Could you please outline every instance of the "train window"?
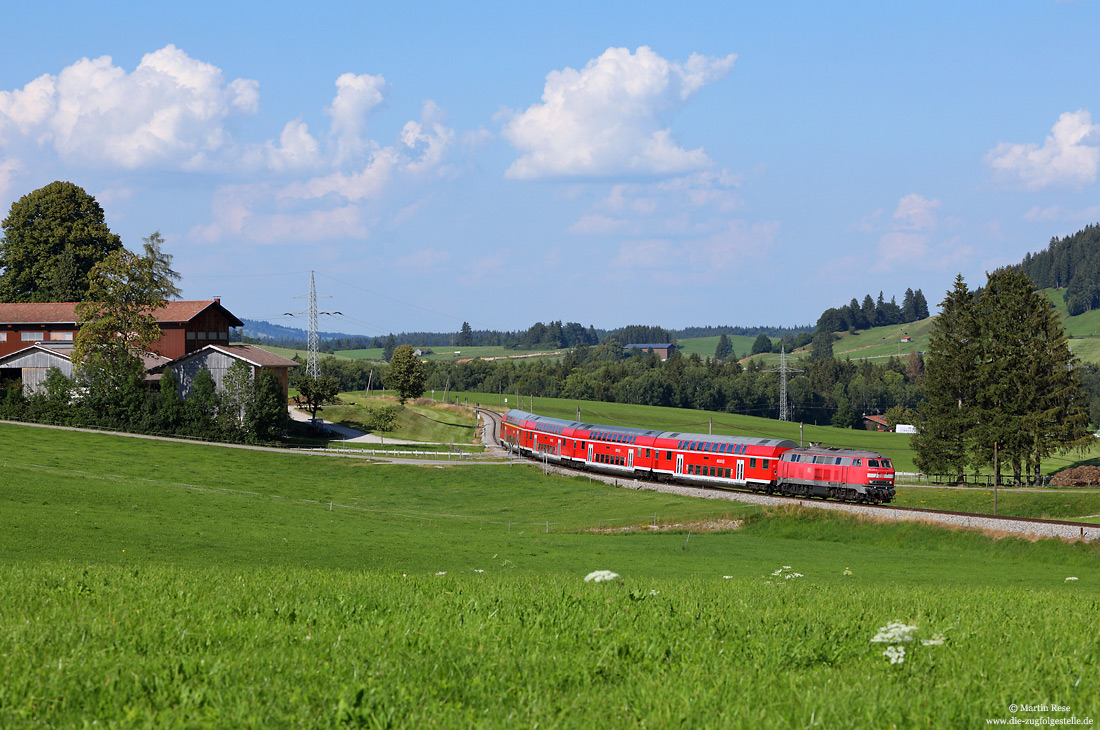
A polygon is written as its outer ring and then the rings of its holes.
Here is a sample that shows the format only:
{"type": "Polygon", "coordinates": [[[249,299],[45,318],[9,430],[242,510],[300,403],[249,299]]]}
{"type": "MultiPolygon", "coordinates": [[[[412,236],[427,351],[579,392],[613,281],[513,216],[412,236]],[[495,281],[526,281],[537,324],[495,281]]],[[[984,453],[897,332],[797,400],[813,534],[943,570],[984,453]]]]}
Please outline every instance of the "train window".
{"type": "Polygon", "coordinates": [[[868,462],[868,466],[870,467],[874,467],[876,468],[880,466],[879,461],[878,459],[869,459],[868,462]]]}
{"type": "Polygon", "coordinates": [[[668,450],[666,450],[666,460],[672,461],[672,451],[668,450]]]}
{"type": "Polygon", "coordinates": [[[730,479],[731,477],[731,470],[727,467],[724,471],[724,475],[726,479],[730,479]]]}
{"type": "Polygon", "coordinates": [[[854,459],[854,465],[857,466],[862,466],[862,459],[854,459]]]}
{"type": "Polygon", "coordinates": [[[650,450],[651,449],[647,448],[645,450],[645,458],[650,458],[650,450]]]}
{"type": "Polygon", "coordinates": [[[749,463],[749,467],[755,470],[756,466],[756,459],[754,458],[750,458],[749,463]]]}
{"type": "Polygon", "coordinates": [[[768,469],[769,467],[769,460],[767,459],[762,459],[762,461],[761,465],[763,469],[768,469]]]}
{"type": "Polygon", "coordinates": [[[887,459],[883,459],[881,462],[883,467],[886,468],[892,468],[891,462],[887,459]]]}

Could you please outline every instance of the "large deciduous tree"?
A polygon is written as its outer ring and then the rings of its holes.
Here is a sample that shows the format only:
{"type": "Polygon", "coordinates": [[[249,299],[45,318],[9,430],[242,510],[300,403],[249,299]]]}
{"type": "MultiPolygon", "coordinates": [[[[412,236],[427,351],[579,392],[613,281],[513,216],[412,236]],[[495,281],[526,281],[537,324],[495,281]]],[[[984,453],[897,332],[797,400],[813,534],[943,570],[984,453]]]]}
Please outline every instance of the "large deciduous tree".
{"type": "Polygon", "coordinates": [[[398,390],[399,400],[403,405],[409,397],[414,399],[420,397],[424,391],[426,379],[422,364],[410,345],[405,344],[398,347],[394,350],[386,376],[386,386],[398,390]]]}
{"type": "Polygon", "coordinates": [[[111,415],[117,425],[124,426],[133,422],[133,411],[141,396],[140,388],[144,373],[141,352],[152,352],[162,333],[153,313],[167,303],[158,296],[154,281],[154,274],[148,260],[125,249],[118,249],[94,266],[89,276],[88,299],[77,305],[76,313],[81,326],[75,340],[73,359],[78,373],[88,392],[90,402],[100,404],[94,407],[111,415]]]}
{"type": "Polygon", "coordinates": [[[315,378],[307,374],[302,374],[296,379],[295,386],[300,393],[296,398],[297,403],[300,407],[304,406],[311,413],[311,418],[316,419],[316,415],[324,403],[335,398],[339,390],[339,380],[331,375],[321,375],[315,378]]]}
{"type": "Polygon", "coordinates": [[[92,196],[73,183],[57,181],[25,195],[12,205],[8,215],[2,222],[3,236],[0,241],[0,301],[19,302],[79,301],[88,298],[89,274],[95,265],[122,247],[119,237],[111,232],[105,223],[104,211],[92,196]]]}

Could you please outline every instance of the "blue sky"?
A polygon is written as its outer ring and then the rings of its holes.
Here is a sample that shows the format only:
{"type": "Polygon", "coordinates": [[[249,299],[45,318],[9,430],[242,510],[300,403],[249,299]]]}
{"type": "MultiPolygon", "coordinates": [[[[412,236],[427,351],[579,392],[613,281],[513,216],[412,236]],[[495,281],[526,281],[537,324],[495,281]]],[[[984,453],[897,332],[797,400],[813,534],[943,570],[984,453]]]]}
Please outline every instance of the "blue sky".
{"type": "Polygon", "coordinates": [[[282,313],[304,308],[312,269],[326,309],[344,313],[322,320],[322,329],[375,335],[406,330],[519,329],[552,318],[597,325],[804,324],[851,298],[921,288],[934,305],[958,273],[980,285],[985,272],[1100,219],[1100,104],[1095,36],[1100,19],[1097,3],[733,3],[429,3],[190,3],[182,5],[97,3],[20,4],[5,9],[5,43],[0,49],[0,209],[55,179],[71,180],[98,198],[113,229],[132,250],[155,229],[163,234],[188,298],[219,296],[237,316],[305,326],[282,313]]]}

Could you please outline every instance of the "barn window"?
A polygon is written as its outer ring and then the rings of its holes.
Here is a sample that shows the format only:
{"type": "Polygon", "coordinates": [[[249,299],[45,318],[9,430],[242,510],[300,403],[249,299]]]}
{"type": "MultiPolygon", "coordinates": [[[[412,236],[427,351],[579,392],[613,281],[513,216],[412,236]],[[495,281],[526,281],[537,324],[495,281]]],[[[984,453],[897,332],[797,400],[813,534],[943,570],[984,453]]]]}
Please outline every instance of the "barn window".
{"type": "Polygon", "coordinates": [[[73,332],[50,332],[50,341],[66,341],[70,342],[73,341],[73,332]]]}
{"type": "Polygon", "coordinates": [[[186,340],[191,341],[195,340],[196,338],[196,333],[193,331],[188,331],[186,334],[186,340]]]}
{"type": "Polygon", "coordinates": [[[5,332],[0,332],[0,342],[6,342],[7,340],[7,333],[5,332]]]}
{"type": "Polygon", "coordinates": [[[21,337],[21,341],[42,341],[44,337],[44,332],[21,332],[20,335],[21,337]]]}

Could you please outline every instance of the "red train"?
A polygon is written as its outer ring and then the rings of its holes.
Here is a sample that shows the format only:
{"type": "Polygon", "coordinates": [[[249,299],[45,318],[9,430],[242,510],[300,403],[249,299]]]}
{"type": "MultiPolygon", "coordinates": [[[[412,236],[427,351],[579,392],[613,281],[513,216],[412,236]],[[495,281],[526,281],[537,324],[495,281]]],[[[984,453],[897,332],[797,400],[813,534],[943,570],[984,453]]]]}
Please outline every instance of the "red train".
{"type": "Polygon", "coordinates": [[[522,454],[572,467],[618,474],[628,477],[680,482],[703,486],[730,487],[794,496],[831,498],[845,501],[887,503],[895,496],[893,467],[889,459],[875,452],[834,448],[800,447],[790,440],[695,434],[587,424],[546,417],[513,409],[503,416],[501,438],[505,445],[522,454]]]}

